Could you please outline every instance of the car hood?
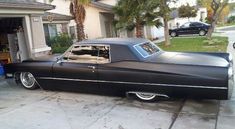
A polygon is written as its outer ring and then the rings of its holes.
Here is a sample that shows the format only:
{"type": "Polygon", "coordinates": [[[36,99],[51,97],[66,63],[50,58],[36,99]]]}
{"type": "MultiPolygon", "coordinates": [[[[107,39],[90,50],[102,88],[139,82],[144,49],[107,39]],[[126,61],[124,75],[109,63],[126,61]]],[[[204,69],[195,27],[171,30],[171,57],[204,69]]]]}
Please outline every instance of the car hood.
{"type": "Polygon", "coordinates": [[[154,55],[148,58],[147,61],[147,62],[162,63],[174,64],[189,65],[207,66],[225,67],[228,67],[229,65],[228,61],[225,59],[221,57],[215,55],[211,55],[200,53],[194,53],[172,52],[164,52],[158,55],[154,55]]]}

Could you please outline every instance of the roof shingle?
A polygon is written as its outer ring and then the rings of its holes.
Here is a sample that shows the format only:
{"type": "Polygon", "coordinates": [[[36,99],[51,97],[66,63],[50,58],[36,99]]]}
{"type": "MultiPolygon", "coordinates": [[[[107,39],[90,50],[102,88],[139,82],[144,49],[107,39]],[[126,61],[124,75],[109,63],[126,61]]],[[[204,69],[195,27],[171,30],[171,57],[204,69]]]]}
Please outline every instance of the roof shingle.
{"type": "Polygon", "coordinates": [[[54,8],[56,7],[51,5],[38,2],[35,1],[37,0],[0,0],[0,8],[16,8],[31,9],[47,10],[55,9],[54,8]]]}

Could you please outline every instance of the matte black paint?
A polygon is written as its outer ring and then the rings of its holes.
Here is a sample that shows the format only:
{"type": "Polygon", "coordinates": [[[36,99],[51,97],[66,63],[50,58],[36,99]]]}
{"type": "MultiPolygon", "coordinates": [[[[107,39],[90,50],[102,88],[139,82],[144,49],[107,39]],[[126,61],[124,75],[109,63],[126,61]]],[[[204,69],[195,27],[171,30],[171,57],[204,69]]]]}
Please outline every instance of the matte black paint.
{"type": "Polygon", "coordinates": [[[228,75],[227,75],[229,66],[228,59],[228,54],[224,53],[186,53],[166,52],[162,51],[148,58],[143,58],[137,53],[134,50],[131,46],[138,43],[145,42],[149,40],[137,39],[126,40],[122,39],[119,40],[115,39],[103,39],[101,40],[90,40],[81,42],[78,44],[109,44],[111,48],[111,53],[112,59],[111,63],[105,64],[83,64],[63,62],[58,63],[55,58],[46,60],[44,59],[28,60],[22,63],[8,64],[4,66],[5,71],[6,73],[27,72],[31,72],[35,77],[37,81],[43,89],[50,90],[56,90],[77,91],[87,93],[93,93],[111,95],[123,95],[129,91],[140,91],[165,94],[171,97],[192,97],[216,99],[228,99],[228,89],[216,89],[212,87],[228,88],[228,75]],[[72,79],[92,80],[90,81],[84,81],[70,80],[72,79]],[[165,84],[163,85],[147,85],[149,84],[165,84]],[[117,82],[131,82],[127,84],[117,82]],[[183,86],[182,88],[173,85],[178,85],[183,86]],[[184,87],[188,85],[196,87],[184,87]],[[116,54],[121,53],[122,56],[116,54]],[[44,79],[48,77],[52,79],[44,79]],[[200,88],[204,86],[208,88],[200,88]],[[166,86],[167,83],[170,86],[166,86]]]}

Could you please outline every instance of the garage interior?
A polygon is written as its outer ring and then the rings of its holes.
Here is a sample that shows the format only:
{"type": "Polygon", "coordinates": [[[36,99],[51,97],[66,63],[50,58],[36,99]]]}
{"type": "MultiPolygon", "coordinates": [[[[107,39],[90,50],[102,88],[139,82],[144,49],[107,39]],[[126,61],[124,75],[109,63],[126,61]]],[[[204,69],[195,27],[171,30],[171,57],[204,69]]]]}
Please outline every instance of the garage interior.
{"type": "Polygon", "coordinates": [[[0,63],[3,64],[15,62],[20,62],[21,60],[21,56],[25,56],[23,55],[27,53],[27,48],[25,40],[23,25],[23,17],[18,17],[12,18],[6,17],[8,18],[0,17],[0,63]]]}

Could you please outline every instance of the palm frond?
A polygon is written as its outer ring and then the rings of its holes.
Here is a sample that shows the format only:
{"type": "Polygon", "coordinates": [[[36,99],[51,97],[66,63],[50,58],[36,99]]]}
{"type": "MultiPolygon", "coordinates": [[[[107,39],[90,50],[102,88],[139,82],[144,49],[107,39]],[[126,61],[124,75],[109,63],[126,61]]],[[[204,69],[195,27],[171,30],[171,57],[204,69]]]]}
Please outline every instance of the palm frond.
{"type": "Polygon", "coordinates": [[[70,4],[70,13],[74,19],[75,14],[74,7],[74,6],[72,2],[70,4]]]}

